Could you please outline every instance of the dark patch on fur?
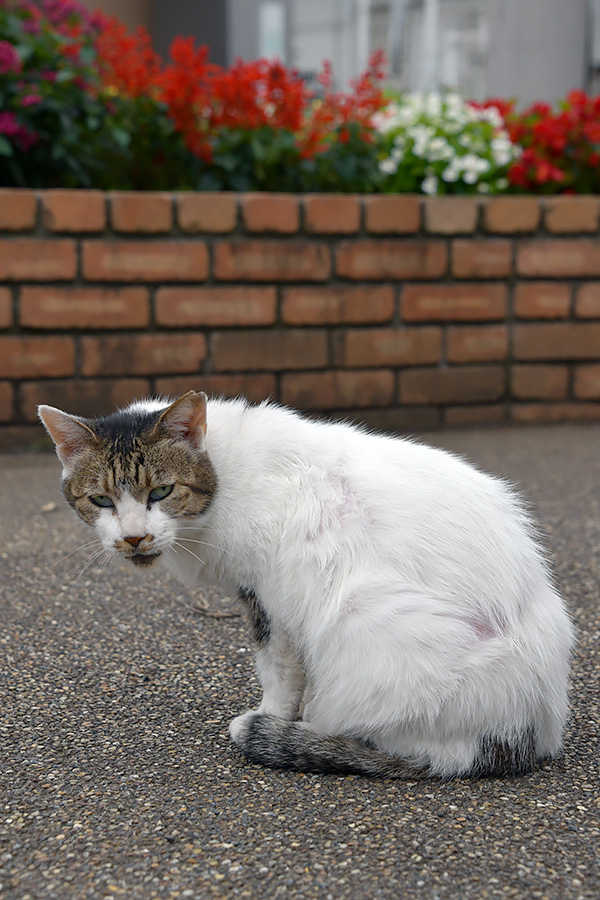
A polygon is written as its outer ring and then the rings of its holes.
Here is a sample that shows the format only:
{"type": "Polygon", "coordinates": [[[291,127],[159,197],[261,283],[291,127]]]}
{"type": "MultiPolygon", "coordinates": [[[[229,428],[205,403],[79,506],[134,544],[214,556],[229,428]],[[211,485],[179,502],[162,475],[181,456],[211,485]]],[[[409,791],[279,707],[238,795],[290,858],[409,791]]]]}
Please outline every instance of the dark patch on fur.
{"type": "Polygon", "coordinates": [[[142,567],[150,567],[161,555],[161,551],[156,553],[146,554],[133,554],[127,558],[137,566],[142,567]]]}
{"type": "Polygon", "coordinates": [[[164,410],[153,411],[142,409],[135,410],[120,410],[106,417],[96,419],[89,422],[93,430],[100,438],[105,440],[113,445],[116,453],[127,455],[135,445],[136,439],[150,431],[155,426],[164,410]]]}
{"type": "Polygon", "coordinates": [[[254,640],[259,646],[263,646],[270,640],[271,630],[270,622],[254,591],[248,588],[240,588],[238,592],[239,598],[247,607],[250,617],[254,640]]]}
{"type": "Polygon", "coordinates": [[[517,776],[532,772],[539,761],[535,746],[535,741],[532,729],[528,729],[524,734],[514,737],[511,741],[491,736],[486,736],[481,739],[478,757],[469,775],[473,777],[490,777],[517,776]]]}

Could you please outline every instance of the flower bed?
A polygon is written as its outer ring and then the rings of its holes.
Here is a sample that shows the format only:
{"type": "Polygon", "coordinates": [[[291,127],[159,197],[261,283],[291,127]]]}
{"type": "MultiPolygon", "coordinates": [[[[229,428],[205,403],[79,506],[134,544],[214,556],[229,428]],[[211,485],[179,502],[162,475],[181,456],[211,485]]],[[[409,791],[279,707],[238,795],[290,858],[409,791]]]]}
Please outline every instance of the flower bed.
{"type": "Polygon", "coordinates": [[[337,192],[502,193],[506,192],[595,193],[600,190],[600,100],[575,91],[556,110],[539,103],[521,113],[504,99],[472,104],[453,94],[423,97],[393,96],[383,90],[384,60],[379,52],[348,93],[333,91],[330,68],[324,66],[318,96],[313,96],[296,73],[273,61],[238,62],[227,70],[209,63],[207,50],[186,37],[174,40],[168,62],[159,59],[144,28],[130,35],[118,19],[89,14],[73,0],[0,0],[0,185],[31,187],[94,187],[103,189],[320,191],[337,192]]]}

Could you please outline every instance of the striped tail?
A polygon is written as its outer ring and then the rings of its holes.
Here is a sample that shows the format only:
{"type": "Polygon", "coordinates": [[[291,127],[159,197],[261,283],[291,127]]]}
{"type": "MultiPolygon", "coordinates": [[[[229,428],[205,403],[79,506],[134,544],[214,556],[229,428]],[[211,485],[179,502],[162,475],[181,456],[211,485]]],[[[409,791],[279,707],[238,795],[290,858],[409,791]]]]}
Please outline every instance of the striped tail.
{"type": "MultiPolygon", "coordinates": [[[[421,780],[435,776],[428,766],[419,766],[377,750],[358,740],[320,733],[304,722],[287,720],[268,714],[250,712],[236,718],[231,724],[230,733],[233,741],[250,761],[272,768],[323,774],[353,774],[374,777],[413,780],[421,780]]],[[[523,775],[534,770],[539,761],[532,729],[526,729],[521,735],[513,735],[511,740],[487,736],[480,739],[477,756],[468,770],[449,773],[440,777],[499,777],[523,775]]]]}
{"type": "Polygon", "coordinates": [[[362,742],[344,737],[327,735],[316,731],[303,722],[285,720],[275,716],[261,713],[248,713],[235,719],[230,728],[231,738],[248,760],[272,768],[323,774],[351,774],[412,780],[427,778],[427,769],[413,767],[402,759],[396,758],[371,748],[362,742]]]}

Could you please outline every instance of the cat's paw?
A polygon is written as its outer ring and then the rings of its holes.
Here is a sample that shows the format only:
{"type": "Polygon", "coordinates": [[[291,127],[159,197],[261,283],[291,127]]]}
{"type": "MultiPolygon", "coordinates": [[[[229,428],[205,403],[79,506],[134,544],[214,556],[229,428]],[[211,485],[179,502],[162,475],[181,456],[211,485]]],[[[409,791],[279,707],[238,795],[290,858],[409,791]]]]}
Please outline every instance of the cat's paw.
{"type": "Polygon", "coordinates": [[[238,716],[232,720],[229,726],[229,733],[232,740],[237,746],[243,746],[245,742],[245,739],[252,720],[259,714],[254,711],[249,711],[238,716]]]}

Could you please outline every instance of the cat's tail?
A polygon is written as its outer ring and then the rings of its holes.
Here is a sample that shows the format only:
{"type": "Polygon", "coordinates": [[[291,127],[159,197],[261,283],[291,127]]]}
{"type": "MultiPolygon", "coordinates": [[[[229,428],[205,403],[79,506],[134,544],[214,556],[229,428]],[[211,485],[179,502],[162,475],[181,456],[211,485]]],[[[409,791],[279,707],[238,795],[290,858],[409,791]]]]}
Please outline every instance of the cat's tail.
{"type": "Polygon", "coordinates": [[[247,713],[231,722],[230,733],[233,741],[250,761],[272,768],[323,774],[354,774],[376,777],[420,780],[429,777],[429,769],[413,766],[408,762],[381,752],[359,741],[339,736],[326,735],[299,721],[289,721],[272,715],[260,713],[247,713]]]}

